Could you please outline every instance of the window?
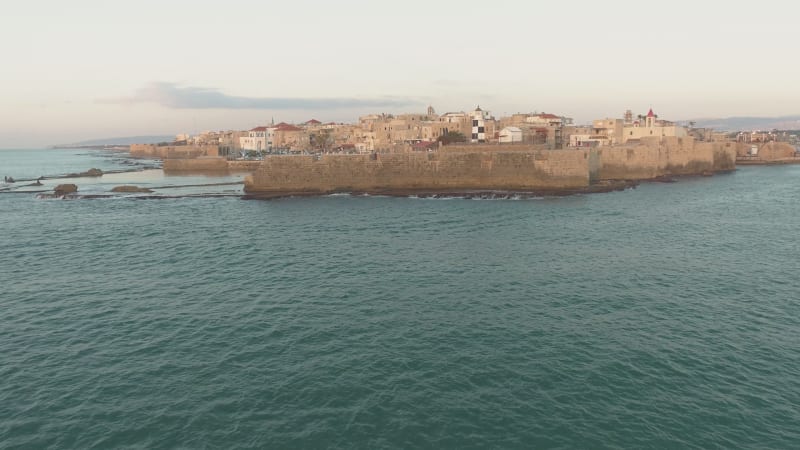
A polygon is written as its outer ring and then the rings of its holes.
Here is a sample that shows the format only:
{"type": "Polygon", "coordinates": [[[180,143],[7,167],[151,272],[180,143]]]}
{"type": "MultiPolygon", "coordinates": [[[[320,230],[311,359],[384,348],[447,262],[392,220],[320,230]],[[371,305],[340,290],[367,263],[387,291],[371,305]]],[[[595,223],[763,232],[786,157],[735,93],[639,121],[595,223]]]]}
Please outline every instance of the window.
{"type": "Polygon", "coordinates": [[[478,132],[480,133],[484,133],[485,131],[485,127],[478,127],[478,132]]]}
{"type": "Polygon", "coordinates": [[[472,133],[472,139],[478,139],[478,134],[476,133],[472,133]]]}
{"type": "Polygon", "coordinates": [[[479,121],[477,120],[473,120],[473,121],[472,125],[476,127],[478,126],[479,121]]]}

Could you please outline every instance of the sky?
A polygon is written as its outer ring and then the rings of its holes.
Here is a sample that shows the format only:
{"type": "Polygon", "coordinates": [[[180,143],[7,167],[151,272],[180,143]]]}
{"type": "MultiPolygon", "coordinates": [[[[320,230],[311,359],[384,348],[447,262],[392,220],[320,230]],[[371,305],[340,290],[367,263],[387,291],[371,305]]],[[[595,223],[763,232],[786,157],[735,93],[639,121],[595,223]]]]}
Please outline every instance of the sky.
{"type": "Polygon", "coordinates": [[[792,115],[800,113],[800,64],[797,51],[797,16],[787,1],[766,0],[743,7],[720,1],[538,1],[408,0],[397,2],[342,0],[331,2],[300,0],[155,1],[29,0],[3,6],[0,28],[0,148],[43,146],[99,138],[145,135],[171,135],[221,129],[247,129],[274,121],[301,122],[314,118],[324,121],[355,122],[362,114],[424,112],[429,104],[439,112],[472,110],[478,105],[499,117],[518,112],[549,112],[574,118],[578,124],[605,117],[621,117],[627,108],[642,114],[651,106],[661,118],[676,120],[711,117],[792,115]]]}

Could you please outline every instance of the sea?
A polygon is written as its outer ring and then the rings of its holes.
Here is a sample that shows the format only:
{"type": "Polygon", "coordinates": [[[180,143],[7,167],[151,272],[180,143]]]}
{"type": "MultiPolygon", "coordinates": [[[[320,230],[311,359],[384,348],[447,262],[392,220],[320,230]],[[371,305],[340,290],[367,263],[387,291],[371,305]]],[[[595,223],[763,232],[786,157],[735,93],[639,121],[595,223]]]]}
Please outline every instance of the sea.
{"type": "Polygon", "coordinates": [[[741,167],[733,173],[641,185],[621,192],[546,198],[504,199],[430,199],[340,195],[243,201],[240,173],[225,177],[167,176],[153,163],[129,160],[124,153],[93,150],[0,150],[0,174],[24,181],[0,184],[0,449],[396,448],[732,448],[787,449],[800,447],[800,166],[741,167]],[[86,198],[55,199],[40,195],[65,182],[75,183],[86,198]],[[111,194],[110,188],[123,183],[153,188],[153,194],[111,194]],[[58,178],[94,167],[107,173],[98,178],[58,178]],[[44,175],[43,186],[22,186],[44,175]]]}

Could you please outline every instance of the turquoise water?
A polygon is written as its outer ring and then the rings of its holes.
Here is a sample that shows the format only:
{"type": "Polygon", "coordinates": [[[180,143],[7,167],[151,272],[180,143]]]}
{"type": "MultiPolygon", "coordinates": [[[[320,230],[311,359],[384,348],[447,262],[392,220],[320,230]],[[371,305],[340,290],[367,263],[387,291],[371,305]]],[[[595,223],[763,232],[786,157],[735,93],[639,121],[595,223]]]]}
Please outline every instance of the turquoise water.
{"type": "Polygon", "coordinates": [[[0,194],[0,448],[416,448],[577,448],[708,447],[794,448],[800,445],[800,294],[797,229],[800,218],[800,166],[742,168],[734,174],[645,185],[624,192],[534,200],[435,200],[347,196],[259,201],[219,198],[39,200],[32,194],[0,194]]]}

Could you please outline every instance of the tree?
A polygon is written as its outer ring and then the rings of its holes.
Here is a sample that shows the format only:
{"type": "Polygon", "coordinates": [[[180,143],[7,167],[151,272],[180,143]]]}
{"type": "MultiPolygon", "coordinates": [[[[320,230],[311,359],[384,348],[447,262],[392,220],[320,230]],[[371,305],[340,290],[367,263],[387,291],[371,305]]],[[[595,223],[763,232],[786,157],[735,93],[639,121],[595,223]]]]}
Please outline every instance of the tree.
{"type": "Polygon", "coordinates": [[[324,129],[314,133],[309,136],[310,142],[311,147],[316,150],[320,151],[324,151],[332,147],[334,140],[330,129],[324,129]]]}
{"type": "Polygon", "coordinates": [[[460,132],[456,131],[446,133],[446,134],[437,138],[437,141],[442,143],[442,145],[448,145],[452,143],[457,143],[466,142],[467,140],[466,136],[460,132]]]}

